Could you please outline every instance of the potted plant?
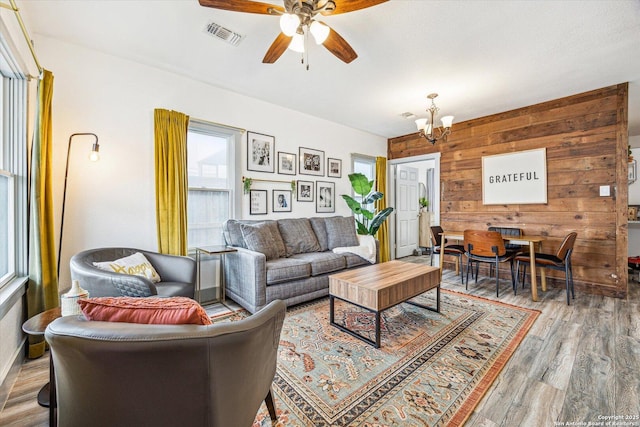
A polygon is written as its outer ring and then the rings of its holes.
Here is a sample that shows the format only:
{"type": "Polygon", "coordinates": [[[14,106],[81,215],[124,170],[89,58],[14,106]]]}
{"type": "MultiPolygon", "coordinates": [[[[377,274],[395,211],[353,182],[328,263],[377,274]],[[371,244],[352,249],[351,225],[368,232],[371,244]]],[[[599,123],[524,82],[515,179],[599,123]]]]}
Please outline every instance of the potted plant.
{"type": "Polygon", "coordinates": [[[374,209],[369,211],[368,207],[373,205],[376,201],[383,198],[383,193],[373,190],[373,181],[369,181],[365,175],[361,173],[348,174],[354,193],[362,197],[362,201],[360,203],[350,196],[345,194],[341,195],[354,214],[357,226],[357,233],[361,235],[375,235],[379,228],[387,218],[393,212],[393,208],[388,207],[378,212],[374,209]]]}

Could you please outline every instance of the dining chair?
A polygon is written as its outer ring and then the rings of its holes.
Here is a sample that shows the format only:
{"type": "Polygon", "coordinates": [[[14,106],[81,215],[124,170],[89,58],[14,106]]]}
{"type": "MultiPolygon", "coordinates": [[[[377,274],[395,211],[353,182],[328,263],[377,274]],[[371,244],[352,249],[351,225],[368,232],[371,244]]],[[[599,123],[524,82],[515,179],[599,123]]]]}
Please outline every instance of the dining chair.
{"type": "MultiPolygon", "coordinates": [[[[523,230],[519,228],[507,227],[491,226],[487,228],[490,231],[495,231],[499,232],[504,236],[514,236],[519,237],[523,235],[523,230]]],[[[508,253],[513,253],[515,257],[519,253],[524,251],[526,247],[521,245],[509,243],[505,243],[505,248],[508,253]]],[[[490,277],[493,273],[493,263],[490,267],[490,277]]],[[[519,272],[516,270],[516,274],[519,272]]]]}
{"type": "MultiPolygon", "coordinates": [[[[456,256],[456,267],[460,274],[461,283],[464,284],[462,257],[465,252],[464,246],[456,244],[447,244],[446,240],[445,238],[444,247],[444,255],[451,255],[456,256]]],[[[434,253],[440,255],[442,251],[442,236],[443,230],[441,226],[431,226],[430,228],[432,247],[430,261],[430,265],[433,266],[433,259],[434,253]]]]}
{"type": "MultiPolygon", "coordinates": [[[[577,232],[570,232],[566,236],[555,254],[535,253],[535,263],[536,267],[548,268],[565,272],[565,279],[567,300],[567,304],[570,305],[570,292],[573,299],[575,299],[575,295],[573,279],[571,257],[577,236],[577,232]]],[[[520,263],[522,261],[524,266],[523,275],[523,287],[526,272],[526,268],[530,263],[530,254],[526,253],[522,253],[515,257],[516,263],[516,271],[519,271],[520,263]]],[[[531,274],[536,274],[535,271],[531,274]]]]}
{"type": "Polygon", "coordinates": [[[499,296],[499,263],[506,262],[510,262],[510,267],[512,283],[512,287],[515,293],[514,260],[514,254],[506,251],[505,245],[501,233],[497,231],[473,230],[464,230],[464,246],[466,250],[465,254],[467,258],[466,289],[468,289],[468,280],[469,270],[473,267],[473,263],[476,263],[475,281],[477,282],[479,266],[480,262],[489,263],[495,267],[496,273],[496,296],[499,296]]]}

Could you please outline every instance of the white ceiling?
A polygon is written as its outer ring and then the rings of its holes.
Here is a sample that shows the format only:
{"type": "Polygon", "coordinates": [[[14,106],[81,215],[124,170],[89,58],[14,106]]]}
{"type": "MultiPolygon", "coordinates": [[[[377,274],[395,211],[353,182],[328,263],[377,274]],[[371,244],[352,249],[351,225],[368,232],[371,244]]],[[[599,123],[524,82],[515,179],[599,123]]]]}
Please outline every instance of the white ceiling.
{"type": "MultiPolygon", "coordinates": [[[[196,0],[162,1],[48,1],[22,0],[19,6],[30,33],[43,35],[147,64],[292,109],[386,137],[399,136],[415,132],[414,122],[400,116],[406,111],[423,117],[428,103],[427,94],[437,92],[441,115],[454,114],[455,123],[624,82],[630,81],[629,135],[640,135],[640,0],[574,1],[443,1],[395,0],[364,10],[323,18],[325,22],[344,37],[360,56],[350,64],[344,64],[322,47],[314,44],[309,48],[310,71],[300,64],[300,54],[287,50],[274,65],[261,64],[261,59],[279,32],[278,17],[225,11],[202,7],[196,0]],[[210,20],[245,36],[237,48],[204,33],[204,28],[210,20]]],[[[273,0],[273,4],[283,5],[282,0],[273,0]]]]}

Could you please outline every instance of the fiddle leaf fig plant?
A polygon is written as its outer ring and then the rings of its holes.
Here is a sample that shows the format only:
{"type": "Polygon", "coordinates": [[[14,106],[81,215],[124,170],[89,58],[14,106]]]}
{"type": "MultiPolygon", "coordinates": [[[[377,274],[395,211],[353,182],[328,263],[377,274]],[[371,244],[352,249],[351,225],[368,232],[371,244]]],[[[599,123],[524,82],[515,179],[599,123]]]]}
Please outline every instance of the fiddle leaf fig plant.
{"type": "Polygon", "coordinates": [[[349,195],[341,195],[354,214],[356,221],[357,229],[357,233],[361,235],[375,235],[380,227],[392,212],[394,208],[388,207],[378,212],[374,209],[369,211],[369,207],[374,205],[375,202],[383,198],[383,193],[373,190],[373,185],[374,181],[369,181],[367,177],[361,173],[353,173],[348,176],[355,194],[361,196],[361,202],[359,202],[349,195]]]}

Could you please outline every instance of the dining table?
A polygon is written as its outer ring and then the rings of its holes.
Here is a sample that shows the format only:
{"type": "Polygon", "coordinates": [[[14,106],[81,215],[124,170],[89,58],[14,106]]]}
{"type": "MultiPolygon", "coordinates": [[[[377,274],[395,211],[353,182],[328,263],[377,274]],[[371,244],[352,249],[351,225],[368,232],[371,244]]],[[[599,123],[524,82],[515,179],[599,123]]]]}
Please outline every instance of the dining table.
{"type": "MultiPolygon", "coordinates": [[[[535,256],[536,244],[539,249],[546,238],[544,236],[528,235],[512,236],[503,234],[502,237],[506,244],[507,243],[525,246],[529,245],[531,276],[531,296],[533,301],[538,301],[536,269],[535,256]]],[[[462,242],[464,241],[464,231],[446,231],[446,230],[441,233],[443,245],[445,244],[446,240],[456,240],[462,242]]],[[[540,277],[542,291],[546,291],[546,280],[545,269],[540,266],[540,277]]],[[[440,274],[442,275],[444,257],[439,255],[440,274]]]]}

